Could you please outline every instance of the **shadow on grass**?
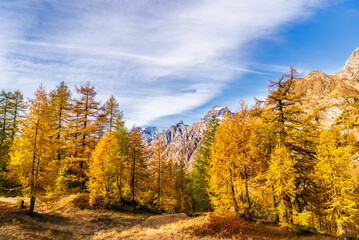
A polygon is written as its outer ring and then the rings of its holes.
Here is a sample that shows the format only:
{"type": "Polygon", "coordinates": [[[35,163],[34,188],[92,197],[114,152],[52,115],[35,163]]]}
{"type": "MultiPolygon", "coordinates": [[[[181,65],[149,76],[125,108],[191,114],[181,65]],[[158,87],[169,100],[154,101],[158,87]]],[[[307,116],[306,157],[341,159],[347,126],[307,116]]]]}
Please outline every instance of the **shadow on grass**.
{"type": "Polygon", "coordinates": [[[63,231],[56,229],[56,225],[64,225],[69,224],[69,218],[64,217],[57,214],[53,214],[49,215],[45,214],[34,213],[30,215],[26,210],[9,209],[5,211],[1,211],[0,216],[0,225],[15,225],[19,227],[24,231],[29,238],[40,239],[74,239],[73,233],[67,231],[63,231]]]}

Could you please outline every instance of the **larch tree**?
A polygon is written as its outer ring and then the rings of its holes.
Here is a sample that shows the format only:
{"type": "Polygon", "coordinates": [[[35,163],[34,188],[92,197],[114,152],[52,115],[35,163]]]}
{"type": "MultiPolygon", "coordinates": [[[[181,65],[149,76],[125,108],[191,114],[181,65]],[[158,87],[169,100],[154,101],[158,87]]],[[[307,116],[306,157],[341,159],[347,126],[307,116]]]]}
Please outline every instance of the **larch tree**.
{"type": "Polygon", "coordinates": [[[96,94],[95,87],[88,82],[85,83],[85,84],[79,87],[76,86],[76,92],[79,94],[79,98],[75,100],[72,113],[73,121],[71,128],[72,141],[74,145],[72,151],[72,155],[71,159],[78,163],[78,168],[74,170],[76,175],[77,180],[80,184],[81,189],[84,190],[86,185],[87,178],[86,173],[92,150],[95,148],[97,142],[96,127],[96,121],[98,114],[99,102],[95,100],[96,94]]]}
{"type": "Polygon", "coordinates": [[[122,116],[122,111],[120,111],[119,106],[119,104],[116,99],[112,94],[111,97],[105,102],[104,107],[104,112],[106,119],[107,130],[111,132],[112,131],[113,131],[114,124],[116,120],[119,116],[122,116]]]}
{"type": "MultiPolygon", "coordinates": [[[[56,88],[56,89],[50,92],[50,98],[53,116],[56,123],[56,142],[60,145],[65,145],[65,131],[68,123],[70,119],[70,111],[72,107],[71,100],[71,92],[65,82],[61,82],[56,88]]],[[[58,160],[60,160],[64,157],[61,156],[61,151],[59,148],[57,156],[58,160]]]]}
{"type": "Polygon", "coordinates": [[[233,133],[235,165],[237,169],[236,173],[242,181],[243,197],[240,198],[243,203],[245,203],[245,216],[250,219],[253,211],[254,203],[253,199],[251,199],[251,195],[255,195],[253,189],[258,188],[256,178],[263,173],[266,166],[265,149],[263,146],[262,139],[259,132],[259,126],[263,123],[257,118],[252,116],[244,102],[242,102],[240,110],[233,117],[233,133]]]}
{"type": "Polygon", "coordinates": [[[242,103],[241,108],[234,116],[227,116],[222,122],[218,129],[212,149],[211,170],[212,187],[217,190],[222,189],[218,192],[213,192],[214,199],[219,205],[226,206],[227,204],[227,209],[233,207],[236,213],[250,219],[252,216],[255,194],[253,190],[256,188],[256,178],[263,170],[265,152],[263,150],[261,139],[257,129],[260,122],[257,122],[257,118],[252,117],[244,103],[242,103]],[[227,195],[227,198],[218,195],[227,195]]]}
{"type": "Polygon", "coordinates": [[[222,120],[215,135],[214,142],[211,149],[211,157],[208,168],[209,182],[209,190],[211,203],[215,210],[220,211],[234,209],[235,213],[240,213],[240,203],[237,195],[238,191],[235,185],[233,162],[233,149],[231,149],[233,146],[231,137],[232,131],[232,118],[231,114],[227,113],[222,120]]]}
{"type": "Polygon", "coordinates": [[[13,138],[16,132],[17,132],[18,124],[19,120],[22,116],[23,111],[26,109],[26,104],[25,104],[23,95],[20,90],[16,90],[12,92],[12,99],[13,105],[12,120],[11,118],[12,124],[12,136],[13,138]]]}
{"type": "Polygon", "coordinates": [[[11,122],[11,116],[13,108],[12,99],[12,94],[13,93],[2,90],[0,94],[0,112],[1,120],[0,127],[1,125],[0,141],[1,145],[5,141],[10,134],[11,128],[9,127],[11,122]]]}
{"type": "Polygon", "coordinates": [[[353,177],[350,173],[350,170],[353,164],[352,160],[353,152],[352,146],[344,144],[340,137],[340,132],[336,129],[332,128],[327,130],[322,130],[320,135],[318,147],[317,149],[318,157],[315,168],[315,180],[321,191],[319,196],[321,200],[320,205],[318,205],[320,213],[324,213],[324,219],[327,232],[332,232],[339,236],[344,234],[348,226],[358,229],[358,226],[354,219],[358,214],[358,205],[357,198],[355,195],[355,185],[353,177]]]}
{"type": "Polygon", "coordinates": [[[114,124],[116,120],[119,116],[122,116],[122,112],[119,108],[119,104],[116,99],[112,94],[111,96],[99,110],[99,113],[97,117],[97,125],[98,137],[101,138],[105,132],[109,131],[113,131],[114,124]]]}
{"type": "Polygon", "coordinates": [[[92,155],[91,160],[89,163],[89,175],[88,188],[90,192],[90,204],[92,201],[94,196],[98,194],[103,195],[107,201],[110,195],[113,191],[116,182],[115,173],[117,167],[116,163],[117,153],[115,137],[113,132],[108,132],[100,139],[92,155]]]}
{"type": "Polygon", "coordinates": [[[61,192],[65,189],[67,170],[68,166],[66,162],[67,156],[67,147],[68,149],[67,135],[68,127],[71,115],[72,104],[71,101],[71,93],[68,87],[65,82],[61,82],[56,88],[56,89],[50,92],[50,98],[53,118],[55,123],[54,127],[56,132],[53,142],[53,146],[57,154],[56,158],[59,169],[58,176],[56,182],[57,182],[56,191],[61,192]]]}
{"type": "Polygon", "coordinates": [[[0,125],[1,129],[0,130],[0,181],[1,179],[0,187],[4,187],[2,186],[5,185],[4,180],[4,173],[6,169],[7,164],[9,160],[9,151],[11,144],[11,140],[9,137],[9,131],[12,129],[8,127],[10,126],[12,104],[11,103],[11,92],[7,92],[3,90],[2,90],[0,94],[0,125]]]}
{"type": "Polygon", "coordinates": [[[277,144],[271,155],[268,170],[266,174],[266,185],[269,189],[273,191],[274,201],[274,208],[275,220],[279,220],[281,219],[287,222],[293,222],[292,213],[293,209],[291,203],[297,193],[296,180],[296,169],[294,168],[296,161],[291,155],[287,147],[281,144],[277,144]]]}
{"type": "Polygon", "coordinates": [[[116,161],[115,176],[116,186],[119,200],[123,202],[124,194],[125,190],[130,188],[127,179],[129,179],[130,172],[129,171],[129,141],[128,132],[125,126],[125,122],[123,120],[122,113],[114,120],[113,130],[116,142],[117,154],[115,160],[116,161]]]}
{"type": "Polygon", "coordinates": [[[162,194],[161,197],[161,209],[162,209],[167,212],[171,213],[175,212],[178,208],[177,195],[176,197],[177,191],[177,182],[176,174],[177,172],[177,167],[173,158],[169,157],[169,159],[168,157],[162,166],[163,172],[163,173],[161,177],[162,184],[161,189],[162,194]]]}
{"type": "Polygon", "coordinates": [[[15,134],[17,130],[18,121],[22,113],[25,108],[25,104],[23,100],[23,94],[18,90],[11,92],[6,92],[3,90],[0,95],[0,124],[1,128],[0,137],[0,183],[0,187],[11,184],[4,179],[4,174],[6,171],[6,167],[8,163],[9,159],[9,151],[15,134]]]}
{"type": "Polygon", "coordinates": [[[129,143],[129,152],[128,150],[129,164],[130,177],[129,181],[131,200],[134,203],[139,201],[145,190],[147,183],[148,175],[147,162],[149,153],[144,138],[141,134],[138,128],[133,127],[128,135],[129,143]]]}
{"type": "MultiPolygon", "coordinates": [[[[315,160],[315,135],[317,132],[313,123],[313,119],[315,119],[315,115],[311,114],[306,114],[301,107],[302,97],[304,93],[296,91],[295,86],[295,82],[299,75],[292,66],[289,74],[285,74],[276,82],[271,81],[269,88],[269,94],[265,102],[266,105],[263,114],[271,116],[271,119],[267,118],[267,122],[274,128],[271,128],[275,136],[275,143],[280,145],[280,148],[286,147],[292,158],[296,160],[294,166],[296,179],[295,183],[297,190],[294,196],[290,196],[291,193],[282,192],[282,198],[285,202],[287,208],[286,212],[291,215],[294,202],[297,208],[297,211],[302,212],[308,204],[308,200],[306,197],[311,188],[312,180],[308,178],[313,168],[315,160]]],[[[283,219],[292,223],[293,217],[289,216],[283,219]]],[[[273,205],[277,205],[276,200],[273,205]]],[[[272,154],[270,156],[276,156],[272,154]]]]}
{"type": "Polygon", "coordinates": [[[163,186],[167,183],[164,183],[165,167],[167,160],[167,158],[164,153],[165,149],[165,145],[163,140],[161,138],[157,138],[159,139],[156,139],[151,149],[153,153],[150,159],[150,171],[155,183],[154,190],[156,194],[156,207],[158,210],[161,206],[161,197],[163,197],[163,186]]]}
{"type": "Polygon", "coordinates": [[[123,193],[127,186],[126,181],[128,178],[128,150],[129,146],[127,132],[124,126],[124,123],[120,115],[114,122],[114,130],[106,133],[99,141],[92,155],[89,165],[89,177],[88,188],[91,194],[89,199],[91,203],[95,195],[99,194],[105,197],[107,202],[111,196],[115,196],[119,202],[123,201],[123,193]]]}
{"type": "Polygon", "coordinates": [[[53,186],[54,179],[56,175],[56,165],[54,165],[54,152],[52,146],[52,139],[54,134],[53,127],[53,121],[48,96],[42,84],[35,93],[35,98],[28,101],[28,105],[29,111],[21,121],[20,123],[19,136],[15,138],[10,154],[11,159],[8,167],[9,171],[8,177],[16,179],[21,186],[24,193],[30,196],[30,204],[29,213],[32,214],[34,210],[36,197],[40,195],[53,186]]]}

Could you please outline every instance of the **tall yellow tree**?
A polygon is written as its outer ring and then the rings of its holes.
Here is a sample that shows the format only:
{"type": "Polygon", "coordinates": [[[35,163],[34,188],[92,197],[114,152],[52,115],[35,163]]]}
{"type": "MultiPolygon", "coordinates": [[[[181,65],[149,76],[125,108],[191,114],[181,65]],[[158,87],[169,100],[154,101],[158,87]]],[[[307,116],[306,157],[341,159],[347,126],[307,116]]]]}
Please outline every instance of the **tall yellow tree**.
{"type": "Polygon", "coordinates": [[[238,213],[240,210],[240,203],[238,197],[237,190],[237,186],[235,186],[233,171],[236,171],[233,167],[232,160],[233,158],[232,153],[233,151],[231,141],[231,136],[232,132],[231,125],[232,117],[228,112],[222,120],[215,135],[214,141],[211,150],[211,154],[212,156],[209,162],[208,168],[209,184],[209,189],[211,202],[214,208],[219,211],[228,210],[232,208],[238,213]]]}
{"type": "Polygon", "coordinates": [[[116,142],[116,146],[117,150],[115,159],[116,163],[115,173],[117,192],[118,190],[118,196],[120,201],[123,201],[124,196],[124,192],[127,191],[128,193],[129,185],[127,179],[129,179],[129,159],[130,161],[129,154],[129,141],[128,132],[126,128],[121,113],[116,119],[113,125],[113,131],[115,136],[116,142]]]}
{"type": "Polygon", "coordinates": [[[114,131],[109,131],[101,138],[92,154],[89,164],[89,174],[88,188],[90,192],[90,202],[92,202],[94,196],[100,194],[107,200],[111,197],[122,202],[124,189],[128,188],[126,182],[128,178],[128,144],[127,133],[120,116],[115,122],[114,131]]]}
{"type": "Polygon", "coordinates": [[[162,139],[158,138],[159,139],[156,139],[151,149],[153,153],[150,160],[150,165],[151,175],[153,176],[155,184],[154,189],[156,193],[156,205],[157,209],[159,209],[161,205],[161,197],[163,197],[164,188],[163,186],[167,183],[164,183],[165,167],[167,160],[167,158],[164,153],[165,147],[164,143],[162,139]]]}
{"type": "MultiPolygon", "coordinates": [[[[284,201],[287,208],[285,212],[289,215],[281,220],[292,222],[293,220],[292,213],[295,206],[298,212],[303,212],[306,206],[308,206],[309,200],[307,196],[309,195],[312,187],[312,179],[309,178],[314,166],[316,157],[315,148],[315,142],[317,131],[315,121],[315,114],[306,114],[301,106],[303,92],[298,92],[295,87],[296,81],[299,75],[292,66],[289,74],[285,74],[277,81],[271,81],[269,88],[269,94],[265,102],[265,107],[263,113],[263,118],[272,133],[270,135],[274,136],[272,142],[276,145],[267,144],[271,153],[270,156],[274,158],[269,162],[274,164],[275,161],[279,160],[272,151],[276,148],[279,150],[285,148],[290,155],[290,158],[295,160],[295,164],[292,166],[295,171],[295,184],[296,188],[295,195],[291,196],[293,192],[282,192],[282,196],[280,201],[284,201]]],[[[274,194],[274,206],[276,209],[278,200],[274,194]]]]}
{"type": "Polygon", "coordinates": [[[129,143],[129,152],[128,150],[129,158],[129,167],[130,177],[129,181],[130,189],[131,201],[134,202],[141,200],[141,196],[143,196],[144,191],[145,193],[148,177],[148,166],[147,162],[149,153],[144,138],[141,134],[138,128],[133,127],[128,135],[129,143]]]}
{"type": "Polygon", "coordinates": [[[68,167],[66,161],[65,161],[68,156],[68,143],[67,139],[68,137],[66,133],[69,125],[71,110],[72,106],[71,99],[71,93],[68,87],[65,82],[61,82],[54,90],[50,92],[49,96],[51,104],[51,108],[53,117],[54,125],[56,133],[53,140],[53,147],[57,154],[56,158],[59,169],[58,176],[56,181],[57,185],[55,191],[59,192],[63,192],[65,189],[67,175],[66,171],[68,167]]]}
{"type": "Polygon", "coordinates": [[[98,143],[92,155],[91,160],[89,164],[89,175],[88,188],[90,192],[90,203],[94,196],[98,194],[103,195],[107,201],[108,200],[110,193],[113,192],[115,186],[115,174],[117,166],[116,165],[116,144],[115,137],[113,132],[109,132],[102,137],[98,143]]]}
{"type": "Polygon", "coordinates": [[[85,190],[87,178],[86,172],[88,168],[88,164],[91,156],[91,154],[97,143],[97,120],[99,104],[96,100],[96,94],[95,87],[88,82],[87,82],[79,87],[76,86],[76,91],[79,95],[79,98],[74,100],[75,102],[72,111],[72,121],[69,125],[68,132],[69,138],[69,142],[71,145],[68,159],[69,165],[72,181],[79,184],[82,190],[85,190]]]}
{"type": "Polygon", "coordinates": [[[53,186],[53,183],[56,176],[56,164],[54,164],[54,152],[52,146],[52,139],[54,134],[51,116],[51,110],[48,99],[48,96],[44,88],[41,84],[35,93],[35,98],[29,100],[28,105],[29,111],[21,121],[20,123],[19,136],[15,138],[10,154],[11,158],[8,168],[9,168],[9,173],[8,177],[16,179],[21,186],[24,193],[30,196],[30,204],[29,213],[32,214],[34,210],[36,197],[44,193],[53,186]]]}
{"type": "Polygon", "coordinates": [[[12,186],[11,181],[7,181],[5,177],[6,167],[9,161],[9,153],[12,142],[14,136],[17,131],[18,120],[21,114],[25,107],[23,96],[19,90],[11,92],[7,92],[2,90],[0,94],[0,188],[8,188],[12,186]]]}
{"type": "Polygon", "coordinates": [[[105,103],[103,107],[103,113],[105,129],[107,131],[113,131],[113,129],[115,122],[117,118],[123,115],[122,111],[120,111],[119,106],[119,104],[116,99],[112,94],[110,97],[105,103]]]}
{"type": "Polygon", "coordinates": [[[350,173],[350,170],[353,164],[352,159],[353,150],[350,145],[345,145],[340,139],[340,132],[334,128],[327,130],[321,130],[317,152],[318,152],[318,159],[315,168],[315,180],[316,184],[321,190],[321,205],[319,205],[320,211],[324,213],[325,221],[331,225],[331,228],[327,227],[326,231],[332,230],[338,236],[342,235],[347,227],[354,227],[358,230],[358,223],[354,220],[358,213],[358,206],[357,197],[354,192],[355,190],[355,186],[353,177],[350,173]]]}
{"type": "Polygon", "coordinates": [[[246,216],[247,218],[251,218],[253,207],[253,200],[255,193],[254,189],[256,186],[256,177],[264,170],[265,156],[262,145],[260,136],[257,131],[259,122],[249,114],[248,110],[243,103],[241,110],[233,116],[227,114],[221,123],[215,136],[215,140],[212,147],[212,156],[209,166],[210,186],[212,195],[211,199],[217,209],[226,208],[226,209],[233,208],[239,214],[246,216]]]}
{"type": "Polygon", "coordinates": [[[288,149],[284,145],[278,144],[272,152],[267,173],[266,174],[266,185],[269,189],[273,191],[276,220],[279,220],[279,217],[286,222],[293,222],[292,215],[292,204],[291,204],[297,193],[296,180],[296,171],[295,167],[296,161],[291,155],[288,149]]]}

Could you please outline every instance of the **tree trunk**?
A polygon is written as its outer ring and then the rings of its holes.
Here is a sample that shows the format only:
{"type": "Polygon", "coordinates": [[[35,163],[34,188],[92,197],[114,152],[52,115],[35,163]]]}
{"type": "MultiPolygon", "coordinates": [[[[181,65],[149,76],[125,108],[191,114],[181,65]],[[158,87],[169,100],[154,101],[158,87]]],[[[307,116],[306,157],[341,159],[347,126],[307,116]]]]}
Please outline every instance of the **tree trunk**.
{"type": "Polygon", "coordinates": [[[277,201],[275,196],[273,196],[274,207],[275,211],[275,220],[273,221],[278,222],[279,222],[279,221],[278,206],[277,201]]]}
{"type": "Polygon", "coordinates": [[[6,139],[5,135],[6,137],[6,122],[7,114],[7,110],[8,100],[6,95],[5,106],[4,110],[3,125],[3,130],[2,128],[3,135],[3,139],[1,140],[5,140],[6,139]]]}
{"type": "Polygon", "coordinates": [[[232,178],[232,173],[231,169],[229,169],[230,175],[230,184],[232,199],[234,204],[235,212],[238,213],[239,213],[239,209],[237,201],[235,196],[235,192],[234,185],[232,180],[233,176],[232,178]]]}
{"type": "MultiPolygon", "coordinates": [[[[88,93],[86,96],[85,109],[84,120],[85,118],[84,125],[84,134],[82,138],[82,141],[83,151],[85,151],[86,143],[87,134],[86,131],[88,130],[86,130],[88,122],[88,118],[87,120],[88,114],[88,110],[89,106],[88,99],[88,93]]],[[[84,166],[84,161],[80,161],[80,178],[82,179],[81,182],[81,189],[84,190],[85,190],[86,180],[85,181],[84,166]]]]}
{"type": "Polygon", "coordinates": [[[290,197],[287,194],[283,193],[282,192],[282,197],[286,210],[285,208],[284,215],[284,220],[285,218],[286,222],[288,222],[292,224],[293,224],[292,209],[292,205],[290,197]]]}
{"type": "Polygon", "coordinates": [[[245,167],[245,179],[246,177],[245,182],[246,198],[248,205],[247,212],[247,216],[250,221],[251,219],[251,213],[250,215],[251,209],[251,204],[249,195],[248,182],[248,175],[245,167]]]}
{"type": "Polygon", "coordinates": [[[11,137],[13,138],[15,134],[16,130],[16,124],[17,116],[18,106],[18,102],[16,99],[14,111],[13,124],[12,134],[11,137]]]}
{"type": "Polygon", "coordinates": [[[31,196],[30,199],[30,205],[28,213],[30,214],[30,215],[34,213],[35,201],[36,197],[35,199],[35,196],[31,196]]]}
{"type": "Polygon", "coordinates": [[[136,162],[135,151],[133,154],[133,162],[131,175],[130,184],[131,190],[132,202],[135,202],[135,169],[136,171],[135,166],[136,162]]]}
{"type": "Polygon", "coordinates": [[[158,194],[157,205],[157,209],[160,205],[161,191],[161,157],[159,154],[158,165],[158,194]]]}
{"type": "MultiPolygon", "coordinates": [[[[34,146],[33,151],[32,164],[30,180],[30,203],[29,214],[33,214],[34,211],[35,201],[36,186],[35,183],[35,169],[36,155],[37,137],[38,130],[39,120],[37,120],[36,124],[34,140],[34,146]]],[[[36,174],[36,180],[37,178],[37,172],[36,174]]]]}

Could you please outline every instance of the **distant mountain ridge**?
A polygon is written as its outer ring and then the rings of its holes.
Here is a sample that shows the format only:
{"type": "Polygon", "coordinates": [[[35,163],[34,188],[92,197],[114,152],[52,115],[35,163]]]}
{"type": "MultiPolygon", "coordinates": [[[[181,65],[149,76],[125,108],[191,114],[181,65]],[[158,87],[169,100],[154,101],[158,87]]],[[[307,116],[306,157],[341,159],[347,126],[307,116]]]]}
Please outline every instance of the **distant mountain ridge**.
{"type": "Polygon", "coordinates": [[[230,112],[227,107],[221,107],[215,106],[202,118],[196,123],[191,125],[188,125],[181,121],[176,124],[172,126],[167,130],[162,129],[157,127],[149,127],[141,129],[141,134],[145,137],[150,145],[154,139],[159,138],[163,140],[166,146],[165,153],[167,156],[173,158],[175,162],[182,158],[191,165],[194,159],[194,153],[198,147],[206,130],[208,125],[214,115],[218,120],[221,120],[226,112],[230,112]]]}

